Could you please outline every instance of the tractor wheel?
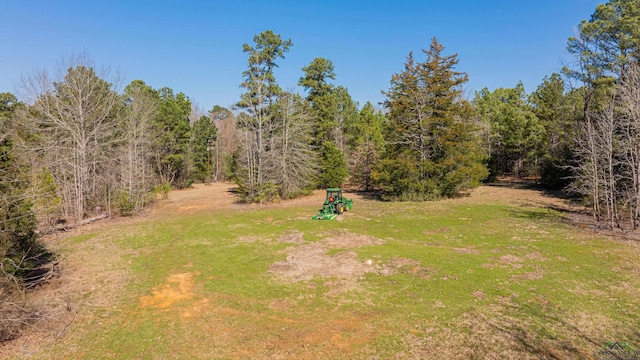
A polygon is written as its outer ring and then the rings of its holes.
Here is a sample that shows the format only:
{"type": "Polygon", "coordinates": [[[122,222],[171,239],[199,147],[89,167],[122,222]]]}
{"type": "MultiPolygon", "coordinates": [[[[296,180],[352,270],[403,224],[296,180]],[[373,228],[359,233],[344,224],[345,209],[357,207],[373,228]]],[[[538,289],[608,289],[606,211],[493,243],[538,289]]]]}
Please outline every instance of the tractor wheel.
{"type": "Polygon", "coordinates": [[[343,210],[343,205],[341,204],[336,204],[336,212],[338,215],[342,214],[343,210]]]}

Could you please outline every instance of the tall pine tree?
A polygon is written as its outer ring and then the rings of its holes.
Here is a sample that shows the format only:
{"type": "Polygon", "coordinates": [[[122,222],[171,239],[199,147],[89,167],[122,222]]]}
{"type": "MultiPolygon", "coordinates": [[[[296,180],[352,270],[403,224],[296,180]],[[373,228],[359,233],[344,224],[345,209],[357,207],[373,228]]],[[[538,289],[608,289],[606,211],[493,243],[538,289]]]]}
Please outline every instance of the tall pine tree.
{"type": "Polygon", "coordinates": [[[462,85],[468,81],[467,73],[454,71],[458,62],[457,55],[442,55],[444,48],[434,37],[428,50],[422,50],[427,58],[421,63],[414,60],[412,52],[408,57],[403,72],[393,75],[385,104],[389,112],[390,124],[388,131],[387,150],[375,176],[382,189],[386,199],[409,200],[426,200],[453,196],[463,190],[477,186],[479,182],[487,176],[487,169],[481,164],[484,156],[475,133],[477,129],[474,119],[472,106],[462,97],[462,85]]]}

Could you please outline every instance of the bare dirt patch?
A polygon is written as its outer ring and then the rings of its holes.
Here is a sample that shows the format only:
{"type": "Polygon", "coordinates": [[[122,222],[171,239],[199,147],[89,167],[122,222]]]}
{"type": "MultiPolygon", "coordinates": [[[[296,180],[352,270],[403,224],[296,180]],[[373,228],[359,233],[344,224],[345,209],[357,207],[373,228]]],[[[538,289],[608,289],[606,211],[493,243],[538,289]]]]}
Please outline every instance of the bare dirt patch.
{"type": "MultiPolygon", "coordinates": [[[[366,273],[374,272],[384,276],[388,276],[400,272],[406,272],[422,277],[427,277],[428,270],[421,266],[419,262],[409,259],[397,257],[384,264],[375,264],[371,258],[361,262],[354,251],[343,251],[332,255],[328,254],[331,249],[353,249],[364,246],[380,245],[385,241],[370,236],[347,233],[340,234],[314,243],[291,247],[285,250],[287,256],[285,260],[274,263],[270,268],[270,272],[287,282],[309,281],[317,277],[332,279],[324,283],[330,287],[329,295],[336,295],[354,289],[357,283],[366,273]]],[[[280,241],[301,243],[302,233],[291,233],[284,236],[280,241]]]]}
{"type": "Polygon", "coordinates": [[[278,238],[278,241],[283,243],[296,244],[300,244],[304,243],[303,234],[302,232],[296,231],[291,231],[289,232],[284,234],[278,238]]]}
{"type": "MultiPolygon", "coordinates": [[[[399,257],[392,258],[389,262],[382,264],[375,264],[371,258],[361,262],[354,251],[343,251],[329,256],[330,249],[353,249],[364,246],[381,245],[385,241],[366,235],[343,233],[330,238],[326,238],[318,242],[305,245],[291,247],[285,250],[287,254],[286,259],[275,263],[270,267],[270,271],[287,282],[309,281],[317,277],[331,279],[324,284],[330,287],[328,295],[336,295],[353,289],[366,273],[374,272],[384,276],[392,275],[400,272],[409,273],[424,278],[429,278],[428,270],[415,260],[399,257]]],[[[284,236],[283,238],[289,242],[295,241],[299,243],[303,233],[292,233],[284,236]]]]}
{"type": "Polygon", "coordinates": [[[161,309],[170,307],[176,302],[190,299],[194,297],[193,289],[195,282],[195,274],[191,272],[175,274],[169,276],[166,283],[156,287],[152,291],[152,295],[144,296],[140,298],[140,307],[145,308],[157,308],[161,309]]]}
{"type": "Polygon", "coordinates": [[[283,278],[293,282],[310,280],[317,276],[322,277],[333,277],[349,279],[353,278],[357,278],[363,275],[368,271],[373,271],[373,268],[358,260],[357,255],[353,252],[342,252],[332,256],[328,255],[328,248],[319,243],[316,243],[288,249],[288,254],[286,260],[274,263],[269,270],[283,278]]]}
{"type": "Polygon", "coordinates": [[[429,270],[428,268],[422,266],[420,262],[412,259],[400,257],[393,257],[388,263],[384,264],[378,266],[378,271],[377,271],[380,275],[387,276],[399,273],[406,273],[414,275],[425,279],[430,277],[429,270]]]}
{"type": "Polygon", "coordinates": [[[513,279],[536,280],[542,280],[545,274],[545,271],[539,268],[534,271],[522,274],[512,276],[513,279]]]}
{"type": "Polygon", "coordinates": [[[540,252],[534,252],[526,255],[525,258],[527,258],[527,259],[540,262],[548,260],[547,258],[543,256],[540,252]]]}
{"type": "Polygon", "coordinates": [[[500,263],[508,265],[515,269],[520,268],[523,266],[522,264],[524,260],[521,258],[517,256],[509,254],[508,254],[499,258],[500,263]]]}
{"type": "Polygon", "coordinates": [[[464,254],[474,254],[476,255],[481,253],[480,251],[470,246],[463,248],[453,248],[453,250],[459,253],[464,254]]]}
{"type": "Polygon", "coordinates": [[[338,234],[330,238],[326,238],[321,241],[322,244],[329,248],[338,249],[349,249],[361,247],[363,246],[380,245],[384,243],[384,241],[371,236],[366,235],[346,233],[347,234],[338,234]]]}

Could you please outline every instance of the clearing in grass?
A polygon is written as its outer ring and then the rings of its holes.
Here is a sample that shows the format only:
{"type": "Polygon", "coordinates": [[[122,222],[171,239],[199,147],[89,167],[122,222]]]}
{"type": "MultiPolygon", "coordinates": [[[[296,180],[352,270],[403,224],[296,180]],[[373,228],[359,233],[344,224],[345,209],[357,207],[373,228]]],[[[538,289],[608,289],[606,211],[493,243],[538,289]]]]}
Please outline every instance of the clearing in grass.
{"type": "Polygon", "coordinates": [[[609,342],[622,342],[639,349],[640,273],[638,242],[599,235],[568,220],[579,215],[580,208],[536,190],[505,184],[479,187],[464,198],[425,203],[384,203],[356,194],[344,194],[354,200],[354,209],[327,223],[308,219],[325,197],[325,192],[272,205],[236,205],[231,184],[215,184],[171,193],[169,199],[141,217],[87,226],[57,240],[58,250],[64,257],[62,277],[43,291],[51,315],[44,328],[1,348],[5,356],[43,359],[64,358],[210,358],[233,359],[257,358],[336,359],[397,358],[579,359],[589,357],[609,342]]]}

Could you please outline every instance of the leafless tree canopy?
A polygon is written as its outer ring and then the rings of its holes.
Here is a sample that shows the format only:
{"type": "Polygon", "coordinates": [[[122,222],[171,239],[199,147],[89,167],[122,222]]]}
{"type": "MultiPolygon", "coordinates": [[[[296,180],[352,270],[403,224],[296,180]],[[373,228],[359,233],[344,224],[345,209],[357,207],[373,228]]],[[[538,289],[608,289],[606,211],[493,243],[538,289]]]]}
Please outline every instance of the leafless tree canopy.
{"type": "Polygon", "coordinates": [[[624,216],[629,219],[635,230],[640,224],[640,69],[637,64],[631,64],[627,69],[608,97],[608,101],[597,110],[587,111],[584,121],[579,123],[579,134],[576,151],[578,163],[575,169],[577,175],[572,190],[588,196],[591,202],[594,218],[599,221],[605,221],[609,228],[620,227],[624,216]]]}
{"type": "MultiPolygon", "coordinates": [[[[100,207],[108,205],[104,203],[102,194],[108,191],[109,186],[108,169],[113,166],[115,134],[117,123],[115,112],[119,99],[115,86],[119,82],[116,76],[110,84],[96,74],[94,64],[85,56],[78,56],[61,64],[55,79],[50,79],[45,71],[25,79],[23,87],[33,100],[28,116],[40,140],[39,154],[44,157],[59,188],[63,201],[65,214],[81,220],[92,211],[91,207],[100,207]]],[[[102,76],[106,79],[111,74],[107,73],[102,76]]]]}

